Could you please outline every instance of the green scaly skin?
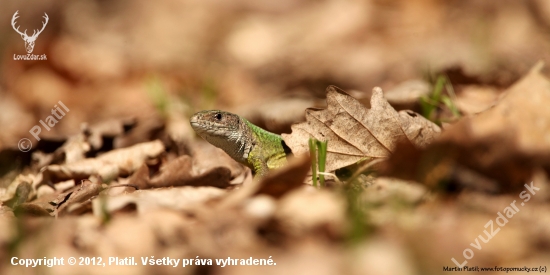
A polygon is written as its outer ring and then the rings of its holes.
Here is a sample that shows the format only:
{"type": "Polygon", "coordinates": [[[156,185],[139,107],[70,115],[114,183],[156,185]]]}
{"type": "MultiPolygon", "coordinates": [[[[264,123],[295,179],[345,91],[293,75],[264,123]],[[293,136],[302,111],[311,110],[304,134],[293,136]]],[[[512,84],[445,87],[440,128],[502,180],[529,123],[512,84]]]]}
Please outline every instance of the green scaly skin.
{"type": "Polygon", "coordinates": [[[262,177],[266,175],[269,170],[278,168],[283,166],[287,163],[286,156],[290,151],[280,136],[276,134],[269,132],[253,124],[247,120],[235,114],[218,110],[208,110],[196,113],[190,118],[191,125],[197,134],[213,145],[222,149],[230,156],[237,161],[251,168],[256,177],[262,177]]]}

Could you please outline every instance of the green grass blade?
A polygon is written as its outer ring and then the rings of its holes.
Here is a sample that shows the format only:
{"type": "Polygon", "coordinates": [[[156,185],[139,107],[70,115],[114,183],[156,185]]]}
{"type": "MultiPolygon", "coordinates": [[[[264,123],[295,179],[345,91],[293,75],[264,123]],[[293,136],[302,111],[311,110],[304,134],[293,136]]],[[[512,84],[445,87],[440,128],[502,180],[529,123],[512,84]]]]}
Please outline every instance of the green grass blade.
{"type": "Polygon", "coordinates": [[[422,96],[420,99],[420,103],[423,115],[423,116],[434,122],[433,113],[437,108],[441,101],[443,90],[446,87],[447,79],[444,75],[439,75],[434,86],[432,93],[428,96],[422,96]]]}
{"type": "MultiPolygon", "coordinates": [[[[324,173],[325,169],[327,148],[328,141],[320,142],[322,141],[317,141],[318,155],[318,162],[319,172],[324,173]]],[[[324,176],[325,175],[321,174],[319,176],[320,186],[323,187],[325,186],[324,176]]]]}
{"type": "Polygon", "coordinates": [[[317,156],[316,140],[311,138],[309,140],[309,147],[311,162],[312,176],[313,186],[316,187],[317,187],[317,156]]]}

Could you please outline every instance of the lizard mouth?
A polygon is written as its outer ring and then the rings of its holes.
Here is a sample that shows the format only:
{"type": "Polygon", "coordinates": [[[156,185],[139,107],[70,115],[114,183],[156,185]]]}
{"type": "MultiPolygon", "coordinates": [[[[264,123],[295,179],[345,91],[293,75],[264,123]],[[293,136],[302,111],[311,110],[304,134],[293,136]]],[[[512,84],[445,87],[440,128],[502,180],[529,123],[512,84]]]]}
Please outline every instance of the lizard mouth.
{"type": "Polygon", "coordinates": [[[201,133],[205,132],[205,130],[200,123],[196,122],[192,122],[191,125],[194,130],[197,134],[201,134],[201,133]]]}
{"type": "Polygon", "coordinates": [[[200,123],[202,122],[196,117],[192,117],[190,120],[190,122],[191,126],[196,133],[200,136],[204,138],[204,134],[206,133],[210,133],[207,126],[204,122],[200,123]]]}
{"type": "Polygon", "coordinates": [[[201,124],[200,123],[197,117],[196,116],[192,116],[194,117],[191,117],[190,122],[191,125],[194,130],[202,130],[201,124]]]}

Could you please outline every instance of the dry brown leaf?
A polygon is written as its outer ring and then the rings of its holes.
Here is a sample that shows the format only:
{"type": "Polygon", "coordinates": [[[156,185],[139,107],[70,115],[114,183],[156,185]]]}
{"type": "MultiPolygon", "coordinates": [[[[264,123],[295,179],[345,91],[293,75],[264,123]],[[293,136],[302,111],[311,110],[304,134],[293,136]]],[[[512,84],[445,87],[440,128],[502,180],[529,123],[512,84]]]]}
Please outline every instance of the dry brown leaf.
{"type": "Polygon", "coordinates": [[[544,167],[548,174],[550,158],[550,112],[546,105],[550,100],[550,81],[540,73],[541,65],[533,67],[532,71],[508,89],[502,99],[491,109],[472,117],[465,117],[450,127],[433,143],[424,149],[414,148],[407,144],[400,144],[385,168],[383,174],[422,182],[432,188],[442,188],[451,191],[467,188],[488,192],[510,192],[522,189],[524,184],[528,182],[534,170],[544,167]]]}
{"type": "Polygon", "coordinates": [[[17,207],[16,212],[19,216],[20,215],[22,214],[26,216],[41,217],[49,217],[52,215],[49,213],[53,212],[53,208],[48,206],[44,204],[28,203],[22,203],[17,207]]]}
{"type": "Polygon", "coordinates": [[[61,165],[50,165],[45,168],[44,173],[44,183],[49,184],[64,180],[73,179],[77,180],[86,179],[90,176],[95,174],[100,175],[105,182],[120,176],[129,175],[140,167],[147,160],[159,157],[165,150],[163,143],[158,140],[139,144],[130,147],[110,151],[96,158],[85,159],[72,163],[61,165]]]}
{"type": "Polygon", "coordinates": [[[0,203],[5,203],[11,201],[13,203],[18,202],[17,204],[23,203],[36,195],[36,190],[32,187],[36,185],[37,177],[31,174],[27,175],[21,174],[17,176],[7,188],[0,188],[0,203]]]}
{"type": "MultiPolygon", "coordinates": [[[[123,138],[123,135],[136,127],[138,123],[135,118],[129,118],[127,119],[112,119],[108,120],[89,126],[85,124],[82,127],[84,132],[88,134],[88,140],[93,150],[99,150],[105,146],[104,141],[107,139],[113,140],[118,137],[123,138]]],[[[107,145],[107,148],[111,146],[113,145],[107,145]]]]}
{"type": "Polygon", "coordinates": [[[226,188],[231,186],[231,171],[225,167],[215,167],[198,175],[195,175],[191,157],[184,155],[173,160],[162,166],[158,174],[150,177],[150,171],[147,165],[143,165],[137,172],[133,174],[130,183],[142,189],[175,186],[211,186],[221,188],[226,188]]]}
{"type": "Polygon", "coordinates": [[[81,132],[79,134],[69,137],[65,143],[59,148],[54,152],[54,160],[60,159],[63,162],[56,162],[59,163],[64,163],[66,164],[75,162],[86,158],[86,154],[92,149],[92,147],[89,141],[89,133],[86,127],[85,123],[81,128],[81,132]]]}
{"type": "Polygon", "coordinates": [[[471,115],[476,114],[482,112],[486,110],[492,106],[497,102],[499,95],[499,89],[489,86],[481,86],[471,85],[463,88],[463,89],[457,96],[455,104],[462,113],[471,115]]]}
{"type": "MultiPolygon", "coordinates": [[[[36,185],[39,183],[33,183],[33,186],[30,186],[32,193],[27,197],[27,201],[19,204],[19,205],[12,204],[8,201],[8,205],[12,205],[13,210],[19,215],[32,216],[51,216],[50,213],[54,212],[56,206],[51,204],[52,201],[56,201],[60,194],[67,191],[75,186],[74,181],[71,180],[60,184],[56,185],[56,190],[48,186],[44,185],[41,186],[36,189],[36,185]]],[[[16,200],[14,198],[12,201],[16,200]]]]}
{"type": "Polygon", "coordinates": [[[230,193],[218,206],[222,209],[240,204],[249,198],[258,195],[267,195],[278,199],[289,192],[303,185],[306,176],[311,167],[311,164],[309,156],[299,156],[301,157],[291,158],[288,164],[281,168],[268,174],[266,177],[259,181],[254,181],[244,185],[240,189],[230,193]]]}
{"type": "Polygon", "coordinates": [[[196,176],[206,174],[215,169],[223,168],[230,171],[230,175],[232,179],[240,178],[242,180],[237,182],[233,181],[232,184],[238,184],[243,183],[244,177],[240,177],[246,174],[249,168],[235,161],[221,149],[216,147],[201,139],[200,141],[193,143],[192,156],[192,169],[191,173],[196,176]]]}
{"type": "Polygon", "coordinates": [[[291,134],[283,134],[283,138],[294,154],[302,154],[308,152],[308,141],[310,137],[323,141],[328,141],[326,171],[332,171],[350,165],[365,159],[369,160],[387,157],[392,151],[399,140],[408,140],[417,146],[421,147],[426,145],[440,133],[439,127],[421,116],[411,111],[405,111],[397,112],[384,98],[382,90],[378,87],[374,87],[371,99],[371,109],[369,109],[337,87],[330,85],[327,89],[327,109],[306,109],[306,122],[293,125],[291,134]]]}
{"type": "Polygon", "coordinates": [[[275,198],[279,198],[291,191],[303,185],[306,177],[311,168],[311,163],[310,158],[306,156],[294,158],[282,169],[277,170],[269,174],[261,180],[259,189],[256,191],[255,195],[265,194],[275,198]]]}
{"type": "Polygon", "coordinates": [[[134,119],[120,120],[112,119],[90,126],[86,123],[82,123],[78,134],[67,137],[63,137],[50,141],[51,144],[48,144],[46,136],[42,146],[38,146],[37,150],[32,153],[33,165],[37,170],[48,165],[55,164],[67,164],[79,161],[85,159],[87,154],[96,154],[100,150],[104,151],[112,149],[114,138],[121,136],[134,127],[136,123],[134,119]],[[50,151],[55,149],[54,153],[45,153],[42,151],[50,151]],[[56,147],[58,142],[63,142],[60,146],[56,147]],[[105,141],[109,141],[111,144],[105,144],[105,141]]]}
{"type": "Polygon", "coordinates": [[[71,206],[75,204],[84,202],[89,199],[93,197],[98,195],[102,188],[100,180],[96,178],[97,179],[83,181],[80,186],[77,187],[76,190],[72,190],[64,193],[58,196],[58,198],[50,203],[56,207],[53,215],[57,217],[64,214],[73,211],[67,211],[71,206]]]}
{"type": "Polygon", "coordinates": [[[13,199],[11,203],[12,208],[16,208],[20,205],[24,203],[29,199],[30,199],[31,194],[36,192],[32,189],[32,187],[31,183],[24,181],[26,182],[21,182],[17,187],[14,198],[13,199]]]}
{"type": "MultiPolygon", "coordinates": [[[[500,102],[494,107],[479,115],[469,122],[462,122],[469,124],[475,136],[481,138],[497,134],[508,132],[513,133],[518,144],[518,148],[524,152],[537,154],[544,153],[550,154],[550,108],[547,107],[550,100],[550,80],[545,77],[541,72],[544,64],[540,62],[533,67],[529,73],[509,88],[500,102]]],[[[443,135],[446,138],[452,138],[452,133],[443,135]]]]}

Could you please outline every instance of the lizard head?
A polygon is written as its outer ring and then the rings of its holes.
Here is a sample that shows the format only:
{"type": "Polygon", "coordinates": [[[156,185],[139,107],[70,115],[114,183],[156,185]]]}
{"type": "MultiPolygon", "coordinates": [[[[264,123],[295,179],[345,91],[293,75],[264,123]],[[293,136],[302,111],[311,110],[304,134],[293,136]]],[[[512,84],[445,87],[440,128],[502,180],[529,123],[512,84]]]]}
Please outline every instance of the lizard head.
{"type": "Polygon", "coordinates": [[[225,150],[229,149],[234,151],[237,144],[235,143],[243,138],[243,130],[244,124],[242,120],[238,115],[218,110],[207,110],[205,111],[201,111],[193,115],[190,120],[191,125],[197,134],[210,143],[225,150]]]}
{"type": "Polygon", "coordinates": [[[249,141],[247,144],[248,129],[245,122],[238,115],[218,110],[206,110],[194,114],[190,120],[191,125],[195,132],[204,139],[213,145],[223,150],[236,160],[241,162],[245,162],[250,150],[250,146],[249,141]]]}

